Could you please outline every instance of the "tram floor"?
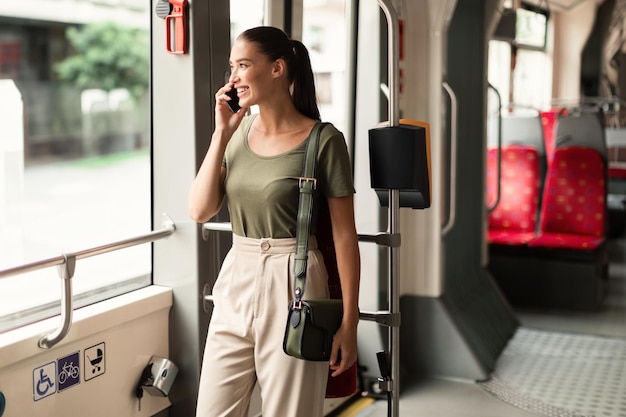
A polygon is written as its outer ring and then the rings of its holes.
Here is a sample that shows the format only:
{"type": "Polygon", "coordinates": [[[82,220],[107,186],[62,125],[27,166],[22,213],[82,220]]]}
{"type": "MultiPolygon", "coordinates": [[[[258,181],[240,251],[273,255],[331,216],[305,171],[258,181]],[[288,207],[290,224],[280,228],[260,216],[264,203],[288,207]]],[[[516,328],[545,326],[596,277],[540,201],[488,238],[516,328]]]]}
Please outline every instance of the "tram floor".
{"type": "MultiPolygon", "coordinates": [[[[494,397],[474,383],[450,380],[436,379],[424,379],[417,383],[404,389],[400,397],[398,412],[400,416],[425,417],[530,417],[536,415],[512,406],[494,397]]],[[[373,402],[361,399],[363,407],[359,407],[359,400],[351,407],[347,407],[342,411],[331,415],[335,417],[387,417],[388,405],[386,400],[377,400],[373,402]]]]}
{"type": "Polygon", "coordinates": [[[619,338],[626,339],[626,245],[624,239],[612,240],[608,277],[606,284],[606,293],[600,310],[595,312],[563,311],[544,309],[535,309],[525,308],[516,310],[517,315],[524,327],[551,331],[619,338]]]}
{"type": "MultiPolygon", "coordinates": [[[[614,348],[607,350],[606,344],[623,346],[626,342],[626,239],[622,238],[610,241],[610,261],[606,295],[602,308],[596,312],[583,312],[530,309],[515,309],[522,325],[517,341],[509,345],[527,345],[523,350],[530,352],[537,344],[557,352],[555,361],[548,361],[541,357],[527,356],[525,360],[536,365],[533,372],[533,366],[522,366],[522,373],[516,367],[524,357],[500,359],[500,368],[486,384],[437,379],[424,379],[412,386],[404,388],[400,397],[399,416],[432,417],[521,417],[535,416],[565,417],[589,415],[575,410],[585,410],[595,416],[626,416],[626,371],[623,354],[619,355],[614,348]],[[571,355],[580,355],[586,359],[574,366],[571,355]],[[577,368],[582,376],[573,378],[566,373],[577,368]],[[535,368],[543,368],[549,370],[545,374],[535,368]],[[521,382],[515,379],[523,377],[529,380],[521,382]],[[569,354],[571,360],[564,362],[569,354]],[[536,387],[541,392],[532,392],[536,387]],[[541,341],[531,342],[538,337],[541,341]]],[[[328,417],[387,417],[387,401],[370,399],[359,400],[328,417]]]]}
{"type": "MultiPolygon", "coordinates": [[[[399,415],[423,417],[455,416],[464,417],[518,417],[531,416],[554,417],[626,417],[626,338],[610,337],[532,329],[520,327],[501,355],[494,371],[487,380],[475,383],[436,379],[423,379],[416,384],[405,388],[400,396],[399,415]]],[[[338,417],[385,417],[388,411],[386,401],[374,401],[367,398],[358,400],[333,416],[338,417]]]]}

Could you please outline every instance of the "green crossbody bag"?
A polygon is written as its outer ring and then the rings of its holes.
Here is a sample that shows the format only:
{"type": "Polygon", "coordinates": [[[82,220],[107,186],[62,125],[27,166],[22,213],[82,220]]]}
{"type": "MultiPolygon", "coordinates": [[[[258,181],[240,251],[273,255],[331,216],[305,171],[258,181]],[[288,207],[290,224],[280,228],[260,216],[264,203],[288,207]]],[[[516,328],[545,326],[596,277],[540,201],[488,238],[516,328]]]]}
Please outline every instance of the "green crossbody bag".
{"type": "Polygon", "coordinates": [[[315,169],[320,137],[324,124],[318,122],[314,127],[306,147],[302,177],[299,180],[299,202],[296,235],[296,250],[294,268],[294,299],[289,302],[289,310],[283,344],[283,349],[286,354],[301,359],[313,361],[326,361],[330,359],[333,337],[341,324],[343,313],[343,304],[341,299],[312,299],[307,300],[303,298],[305,288],[307,264],[308,245],[313,207],[314,194],[316,186],[315,169]]]}

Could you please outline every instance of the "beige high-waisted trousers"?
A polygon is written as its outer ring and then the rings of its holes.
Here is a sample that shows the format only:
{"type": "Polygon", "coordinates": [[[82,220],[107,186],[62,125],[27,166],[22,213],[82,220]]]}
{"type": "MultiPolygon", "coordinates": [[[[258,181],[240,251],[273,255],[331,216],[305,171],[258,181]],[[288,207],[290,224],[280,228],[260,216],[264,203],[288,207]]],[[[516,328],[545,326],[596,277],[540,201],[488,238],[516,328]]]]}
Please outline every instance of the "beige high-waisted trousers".
{"type": "MultiPolygon", "coordinates": [[[[295,249],[295,238],[279,239],[255,239],[233,235],[233,246],[227,255],[213,289],[214,309],[210,324],[204,353],[197,406],[197,417],[247,417],[251,394],[257,379],[261,390],[263,417],[322,417],[323,407],[329,366],[328,362],[310,362],[290,357],[283,352],[282,345],[287,317],[289,300],[293,299],[293,264],[295,249]]],[[[309,248],[305,298],[328,298],[328,280],[321,253],[317,249],[317,241],[312,237],[309,244],[309,248]]]]}

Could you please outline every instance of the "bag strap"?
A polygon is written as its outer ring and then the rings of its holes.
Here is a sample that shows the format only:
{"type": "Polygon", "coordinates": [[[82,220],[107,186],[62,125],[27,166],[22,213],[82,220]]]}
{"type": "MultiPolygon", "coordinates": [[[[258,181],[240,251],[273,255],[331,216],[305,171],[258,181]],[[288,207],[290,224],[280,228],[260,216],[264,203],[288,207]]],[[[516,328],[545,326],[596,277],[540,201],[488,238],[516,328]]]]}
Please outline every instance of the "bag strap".
{"type": "Polygon", "coordinates": [[[321,131],[327,123],[317,122],[313,128],[309,136],[303,160],[303,165],[302,176],[298,179],[299,187],[299,201],[296,230],[296,249],[294,267],[294,303],[299,305],[304,293],[306,276],[308,253],[308,245],[310,233],[313,210],[314,192],[317,185],[317,180],[315,176],[316,163],[319,145],[321,131]]]}

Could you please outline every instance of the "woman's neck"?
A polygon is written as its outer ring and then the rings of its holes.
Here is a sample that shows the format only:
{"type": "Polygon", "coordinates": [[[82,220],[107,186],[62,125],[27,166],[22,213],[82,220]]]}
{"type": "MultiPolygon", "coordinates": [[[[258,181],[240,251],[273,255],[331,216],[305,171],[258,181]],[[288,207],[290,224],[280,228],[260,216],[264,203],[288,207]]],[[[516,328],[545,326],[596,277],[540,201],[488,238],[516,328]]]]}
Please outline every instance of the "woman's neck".
{"type": "Polygon", "coordinates": [[[293,104],[290,97],[288,97],[263,105],[259,104],[259,113],[253,125],[256,130],[268,135],[272,135],[286,133],[295,130],[299,130],[312,123],[311,119],[305,116],[298,111],[293,104]]]}
{"type": "Polygon", "coordinates": [[[298,112],[292,104],[290,112],[287,108],[281,112],[279,107],[264,108],[259,106],[260,110],[259,114],[252,123],[251,129],[248,134],[247,141],[249,148],[258,155],[267,156],[273,156],[281,154],[294,148],[304,141],[315,123],[315,121],[298,112]]]}

